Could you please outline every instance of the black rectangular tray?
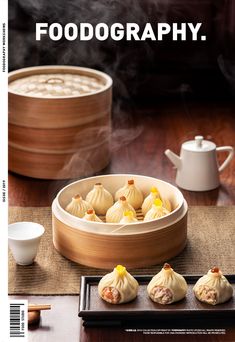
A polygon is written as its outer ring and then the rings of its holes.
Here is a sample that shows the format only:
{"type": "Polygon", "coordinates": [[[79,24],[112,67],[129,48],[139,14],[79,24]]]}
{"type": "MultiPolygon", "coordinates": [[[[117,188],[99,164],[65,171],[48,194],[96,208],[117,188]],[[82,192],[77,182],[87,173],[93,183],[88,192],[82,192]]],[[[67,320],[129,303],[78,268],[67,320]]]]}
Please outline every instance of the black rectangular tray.
{"type": "MultiPolygon", "coordinates": [[[[120,326],[129,327],[134,326],[143,327],[147,326],[175,328],[176,327],[194,327],[198,326],[203,327],[222,327],[234,325],[235,313],[235,297],[233,296],[228,302],[214,306],[200,302],[195,297],[192,290],[194,285],[200,276],[190,275],[184,275],[188,285],[188,292],[186,298],[176,303],[168,305],[163,305],[155,303],[148,297],[147,290],[147,285],[153,276],[148,275],[144,276],[134,276],[139,284],[139,290],[137,298],[129,303],[117,305],[110,304],[101,299],[98,294],[98,288],[97,286],[102,276],[83,276],[81,279],[81,285],[79,311],[79,315],[83,320],[83,326],[120,326]]],[[[233,287],[235,296],[235,275],[228,275],[226,276],[233,287]]]]}

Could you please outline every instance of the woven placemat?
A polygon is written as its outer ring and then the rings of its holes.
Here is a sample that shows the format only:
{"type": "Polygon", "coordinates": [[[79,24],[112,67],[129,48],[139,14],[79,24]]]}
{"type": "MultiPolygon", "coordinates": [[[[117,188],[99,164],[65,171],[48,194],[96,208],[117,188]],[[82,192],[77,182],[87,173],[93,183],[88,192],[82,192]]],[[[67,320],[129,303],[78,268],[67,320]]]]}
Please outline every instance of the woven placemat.
{"type": "MultiPolygon", "coordinates": [[[[33,221],[42,224],[46,230],[41,241],[36,259],[34,264],[30,266],[17,266],[10,251],[9,254],[9,294],[46,295],[75,294],[79,294],[80,282],[81,275],[94,275],[107,273],[107,271],[83,266],[70,261],[60,255],[53,246],[52,239],[51,214],[51,209],[47,207],[11,207],[9,210],[9,222],[26,221],[33,221]]],[[[200,274],[204,273],[211,267],[215,265],[219,266],[225,274],[230,274],[235,273],[235,206],[225,207],[216,207],[196,206],[189,209],[188,228],[188,240],[187,245],[183,252],[178,256],[170,260],[172,267],[178,272],[184,274],[200,274]]],[[[131,274],[154,274],[160,270],[161,265],[132,270],[131,274]]]]}

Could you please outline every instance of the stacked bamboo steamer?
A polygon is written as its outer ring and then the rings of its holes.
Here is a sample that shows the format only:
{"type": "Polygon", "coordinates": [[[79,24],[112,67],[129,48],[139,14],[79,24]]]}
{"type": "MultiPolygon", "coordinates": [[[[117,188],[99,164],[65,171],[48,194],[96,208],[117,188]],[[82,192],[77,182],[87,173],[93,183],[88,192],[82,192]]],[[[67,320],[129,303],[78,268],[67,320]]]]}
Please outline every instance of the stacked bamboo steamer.
{"type": "Polygon", "coordinates": [[[9,73],[9,170],[30,177],[46,179],[64,179],[90,175],[103,169],[109,162],[110,153],[109,146],[111,127],[112,80],[108,75],[92,69],[68,66],[42,66],[22,69],[9,73]]]}

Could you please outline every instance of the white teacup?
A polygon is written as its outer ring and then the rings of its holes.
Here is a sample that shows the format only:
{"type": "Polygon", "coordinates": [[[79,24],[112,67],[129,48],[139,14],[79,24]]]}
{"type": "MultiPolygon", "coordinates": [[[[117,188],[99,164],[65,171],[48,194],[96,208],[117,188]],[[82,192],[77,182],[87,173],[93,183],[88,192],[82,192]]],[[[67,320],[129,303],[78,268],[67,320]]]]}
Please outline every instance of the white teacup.
{"type": "Polygon", "coordinates": [[[33,263],[36,256],[38,247],[42,236],[45,230],[43,226],[37,223],[31,222],[17,222],[9,225],[8,228],[8,238],[9,246],[11,250],[15,260],[17,264],[22,265],[29,265],[33,263]]]}

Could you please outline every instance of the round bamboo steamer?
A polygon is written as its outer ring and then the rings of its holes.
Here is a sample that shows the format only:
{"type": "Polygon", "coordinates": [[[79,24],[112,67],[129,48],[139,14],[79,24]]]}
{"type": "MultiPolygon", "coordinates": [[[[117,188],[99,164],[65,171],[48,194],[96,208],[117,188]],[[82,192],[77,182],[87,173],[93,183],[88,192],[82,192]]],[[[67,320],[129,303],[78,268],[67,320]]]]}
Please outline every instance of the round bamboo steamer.
{"type": "Polygon", "coordinates": [[[108,75],[92,69],[68,66],[43,66],[22,69],[9,73],[9,83],[33,75],[47,75],[67,74],[90,77],[101,83],[101,88],[81,95],[60,96],[52,97],[35,96],[19,93],[14,90],[9,90],[9,170],[27,176],[46,179],[65,179],[90,175],[103,169],[109,163],[110,157],[109,149],[111,126],[112,84],[112,80],[108,75]]]}
{"type": "Polygon", "coordinates": [[[57,196],[53,203],[52,208],[53,243],[58,252],[67,258],[75,262],[91,267],[110,269],[118,264],[122,264],[129,268],[144,267],[161,263],[177,255],[184,249],[187,239],[187,216],[188,206],[180,191],[175,187],[170,184],[154,178],[136,175],[108,175],[89,178],[75,182],[63,188],[57,196]],[[159,219],[146,222],[142,221],[124,226],[119,223],[111,223],[89,222],[71,215],[64,210],[66,206],[75,194],[79,193],[84,197],[92,188],[96,182],[101,182],[107,190],[114,194],[117,189],[122,187],[127,179],[134,179],[136,183],[142,191],[145,197],[147,196],[151,187],[156,186],[159,190],[161,195],[170,199],[173,209],[171,213],[159,219]]]}

